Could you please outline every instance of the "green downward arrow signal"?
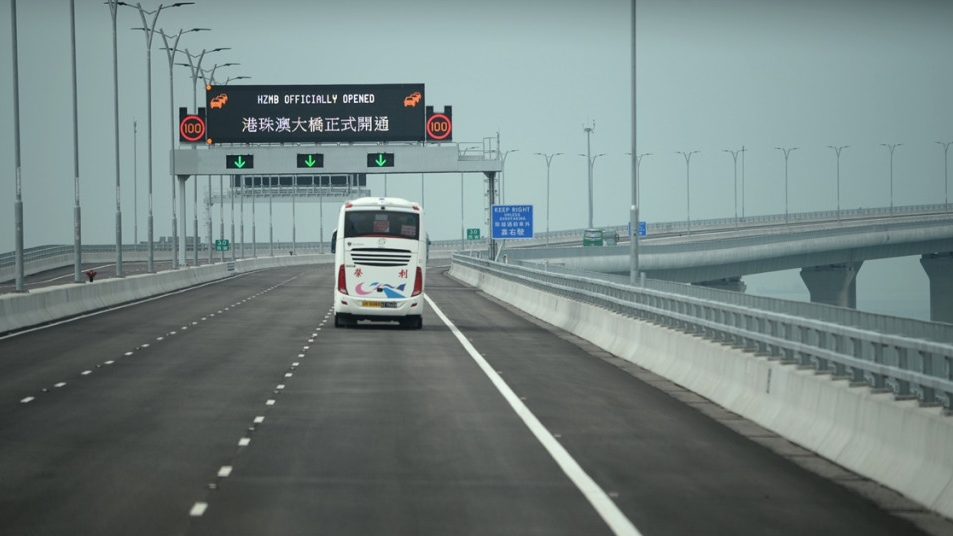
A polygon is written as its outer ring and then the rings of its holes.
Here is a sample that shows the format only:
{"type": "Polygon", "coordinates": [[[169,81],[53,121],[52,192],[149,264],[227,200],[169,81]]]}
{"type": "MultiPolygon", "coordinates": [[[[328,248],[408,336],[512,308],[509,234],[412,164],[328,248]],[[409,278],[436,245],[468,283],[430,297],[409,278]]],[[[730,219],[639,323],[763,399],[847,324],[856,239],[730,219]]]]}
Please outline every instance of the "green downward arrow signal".
{"type": "Polygon", "coordinates": [[[308,167],[312,167],[314,166],[316,162],[312,155],[308,155],[308,157],[305,161],[305,163],[308,167]]]}
{"type": "Polygon", "coordinates": [[[379,167],[383,167],[386,163],[387,162],[383,154],[379,154],[377,160],[376,158],[375,162],[379,167]]]}
{"type": "Polygon", "coordinates": [[[240,155],[236,158],[235,162],[235,166],[240,169],[244,167],[245,163],[245,162],[241,155],[240,155]]]}

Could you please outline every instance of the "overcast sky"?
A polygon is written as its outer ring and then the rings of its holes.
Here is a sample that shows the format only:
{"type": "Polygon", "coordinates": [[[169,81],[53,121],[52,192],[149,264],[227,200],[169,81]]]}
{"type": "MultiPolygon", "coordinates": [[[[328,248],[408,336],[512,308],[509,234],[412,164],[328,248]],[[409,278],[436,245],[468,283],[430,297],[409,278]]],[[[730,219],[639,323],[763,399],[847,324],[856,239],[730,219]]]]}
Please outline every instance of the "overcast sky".
{"type": "MultiPolygon", "coordinates": [[[[735,213],[733,158],[722,150],[744,148],[745,214],[784,213],[784,156],[774,147],[798,147],[789,158],[790,212],[835,209],[835,155],[828,145],[851,145],[841,155],[841,205],[845,208],[889,206],[889,152],[879,144],[903,143],[894,153],[894,203],[898,205],[943,202],[943,150],[935,141],[953,141],[953,1],[926,0],[644,0],[637,3],[638,153],[653,153],[642,160],[642,219],[653,223],[686,219],[686,163],[678,151],[699,151],[691,160],[691,219],[730,217],[735,213]]],[[[157,25],[169,33],[195,26],[212,30],[184,35],[178,46],[194,52],[219,47],[231,49],[206,56],[205,64],[240,62],[217,72],[216,79],[248,75],[252,84],[425,83],[428,106],[453,105],[455,142],[477,141],[499,135],[504,150],[518,150],[507,157],[505,202],[536,205],[536,229],[544,229],[546,165],[535,152],[564,152],[552,162],[552,229],[586,226],[586,124],[596,124],[591,140],[595,160],[595,225],[625,224],[630,203],[631,99],[631,3],[624,0],[487,0],[466,2],[426,0],[325,2],[310,0],[197,0],[195,4],[162,11],[157,25]]],[[[26,246],[72,243],[73,174],[69,4],[67,0],[18,1],[22,174],[26,246]]],[[[81,195],[84,244],[115,243],[115,203],[111,20],[108,7],[100,0],[78,0],[76,4],[81,195]]],[[[137,9],[122,6],[118,14],[121,186],[124,240],[133,241],[133,121],[138,121],[138,239],[146,239],[146,46],[137,9]]],[[[13,250],[14,157],[10,0],[0,7],[0,115],[0,252],[13,250]]],[[[170,137],[168,60],[157,36],[152,48],[155,236],[171,235],[170,137]]],[[[427,175],[424,196],[433,239],[460,238],[460,175],[427,175]]],[[[483,177],[465,177],[465,227],[483,227],[483,177]]],[[[388,194],[420,200],[420,175],[388,176],[388,194]]],[[[316,205],[297,209],[297,240],[317,240],[316,205]]],[[[191,106],[193,86],[185,67],[174,67],[175,106],[191,106]]],[[[275,239],[291,240],[291,206],[275,205],[275,239]]],[[[375,196],[384,193],[382,176],[368,179],[375,196]]],[[[258,210],[259,238],[267,227],[267,210],[258,210]]],[[[337,206],[325,206],[327,234],[337,206]]]]}

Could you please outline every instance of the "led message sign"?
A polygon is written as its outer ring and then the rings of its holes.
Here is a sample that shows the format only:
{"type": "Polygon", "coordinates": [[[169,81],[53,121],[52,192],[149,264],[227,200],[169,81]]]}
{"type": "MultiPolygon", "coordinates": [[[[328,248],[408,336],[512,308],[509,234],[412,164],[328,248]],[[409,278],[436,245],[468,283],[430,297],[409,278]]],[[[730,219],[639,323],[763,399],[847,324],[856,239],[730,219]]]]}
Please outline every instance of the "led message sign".
{"type": "Polygon", "coordinates": [[[208,143],[359,142],[425,141],[425,121],[424,84],[370,84],[366,85],[242,85],[206,86],[206,126],[208,143]]]}
{"type": "Polygon", "coordinates": [[[197,114],[189,114],[186,108],[179,108],[179,139],[180,143],[205,143],[206,135],[206,126],[204,118],[204,109],[200,109],[197,114]]]}
{"type": "Polygon", "coordinates": [[[240,154],[236,155],[226,155],[226,169],[250,169],[254,168],[254,155],[250,154],[240,154]]]}
{"type": "Polygon", "coordinates": [[[324,155],[321,153],[307,153],[303,154],[299,153],[297,156],[297,162],[296,164],[297,168],[322,168],[324,165],[324,155]]]}
{"type": "Polygon", "coordinates": [[[367,166],[372,168],[375,167],[394,167],[394,159],[395,161],[394,153],[367,153],[367,166]]]}
{"type": "Polygon", "coordinates": [[[444,113],[435,113],[429,105],[426,109],[426,116],[427,116],[425,129],[426,133],[427,141],[448,142],[452,141],[452,106],[444,106],[444,113]]]}

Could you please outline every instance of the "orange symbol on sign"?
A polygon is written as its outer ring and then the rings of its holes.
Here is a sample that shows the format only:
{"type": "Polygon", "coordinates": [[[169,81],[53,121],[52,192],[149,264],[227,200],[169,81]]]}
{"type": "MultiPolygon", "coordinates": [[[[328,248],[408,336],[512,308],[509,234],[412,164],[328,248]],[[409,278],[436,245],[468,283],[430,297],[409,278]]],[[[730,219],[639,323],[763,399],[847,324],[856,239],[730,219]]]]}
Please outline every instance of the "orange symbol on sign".
{"type": "Polygon", "coordinates": [[[210,104],[210,108],[222,108],[228,99],[227,94],[222,93],[215,97],[211,99],[210,104]]]}
{"type": "Polygon", "coordinates": [[[421,92],[414,92],[404,98],[404,107],[414,107],[418,104],[422,97],[421,92]]]}

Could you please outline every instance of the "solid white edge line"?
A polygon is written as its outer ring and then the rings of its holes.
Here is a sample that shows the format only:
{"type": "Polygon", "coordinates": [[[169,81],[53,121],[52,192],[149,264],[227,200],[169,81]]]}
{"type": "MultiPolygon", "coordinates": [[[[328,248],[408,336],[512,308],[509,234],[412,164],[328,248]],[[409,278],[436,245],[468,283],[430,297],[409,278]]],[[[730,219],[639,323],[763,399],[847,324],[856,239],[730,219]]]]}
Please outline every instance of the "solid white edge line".
{"type": "Polygon", "coordinates": [[[581,467],[510,388],[452,322],[446,317],[429,296],[424,295],[426,300],[437,315],[445,324],[530,430],[564,472],[582,493],[614,533],[619,535],[642,536],[631,521],[624,515],[615,503],[581,467]]]}

